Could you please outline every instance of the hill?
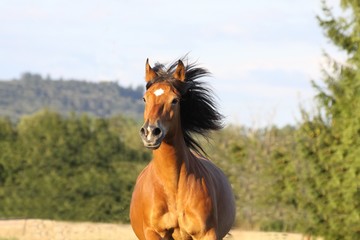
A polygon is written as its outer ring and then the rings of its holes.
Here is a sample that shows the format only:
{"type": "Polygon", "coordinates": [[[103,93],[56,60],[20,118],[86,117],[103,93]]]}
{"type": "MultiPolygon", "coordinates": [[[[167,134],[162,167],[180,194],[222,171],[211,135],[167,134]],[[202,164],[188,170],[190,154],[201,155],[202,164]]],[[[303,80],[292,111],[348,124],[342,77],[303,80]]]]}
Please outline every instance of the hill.
{"type": "Polygon", "coordinates": [[[141,100],[144,89],[140,86],[136,88],[128,87],[123,87],[115,82],[104,82],[96,83],[70,79],[66,80],[60,79],[52,79],[49,77],[43,78],[40,74],[25,73],[18,79],[0,81],[0,115],[9,117],[12,119],[19,119],[20,116],[34,113],[41,109],[45,108],[59,112],[62,114],[68,114],[69,112],[82,113],[100,117],[108,117],[120,114],[136,118],[141,116],[143,109],[143,105],[141,100]]]}

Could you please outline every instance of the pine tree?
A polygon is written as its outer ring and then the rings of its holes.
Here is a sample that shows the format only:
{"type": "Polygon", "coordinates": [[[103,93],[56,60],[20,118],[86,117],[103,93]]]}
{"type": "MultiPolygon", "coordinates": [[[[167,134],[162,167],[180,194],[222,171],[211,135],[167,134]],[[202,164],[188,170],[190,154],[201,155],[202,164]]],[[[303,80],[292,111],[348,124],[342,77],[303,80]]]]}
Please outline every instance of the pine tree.
{"type": "Polygon", "coordinates": [[[318,93],[317,98],[318,110],[314,117],[304,112],[304,121],[299,130],[299,148],[304,161],[302,168],[302,182],[304,186],[299,195],[299,201],[304,210],[303,214],[303,230],[310,234],[320,235],[328,239],[339,239],[351,240],[360,239],[360,47],[360,0],[342,0],[341,5],[343,12],[343,16],[336,16],[323,0],[323,16],[318,17],[319,24],[323,29],[326,37],[336,46],[347,55],[347,60],[341,64],[327,55],[329,66],[323,69],[323,86],[312,82],[318,93]]]}

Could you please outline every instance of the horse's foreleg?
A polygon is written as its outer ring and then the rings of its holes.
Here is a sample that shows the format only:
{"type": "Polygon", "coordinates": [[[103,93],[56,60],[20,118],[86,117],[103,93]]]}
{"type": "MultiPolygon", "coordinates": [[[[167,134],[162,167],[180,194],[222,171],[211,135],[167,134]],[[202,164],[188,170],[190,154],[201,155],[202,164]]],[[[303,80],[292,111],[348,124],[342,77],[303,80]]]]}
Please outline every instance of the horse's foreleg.
{"type": "Polygon", "coordinates": [[[217,236],[216,232],[214,228],[210,229],[203,235],[197,238],[192,237],[194,238],[192,239],[201,240],[222,240],[219,238],[217,238],[217,236]]]}

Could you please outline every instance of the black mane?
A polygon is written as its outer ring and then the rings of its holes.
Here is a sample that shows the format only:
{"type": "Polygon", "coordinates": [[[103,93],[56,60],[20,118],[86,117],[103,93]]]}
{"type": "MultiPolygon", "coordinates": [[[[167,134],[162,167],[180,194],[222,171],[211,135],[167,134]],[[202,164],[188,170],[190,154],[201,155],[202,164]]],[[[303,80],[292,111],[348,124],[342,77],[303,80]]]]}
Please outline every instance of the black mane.
{"type": "MultiPolygon", "coordinates": [[[[212,91],[203,81],[199,81],[199,78],[211,75],[206,69],[198,67],[195,63],[186,64],[185,68],[186,70],[184,82],[176,79],[172,76],[178,64],[177,60],[167,68],[163,64],[157,63],[152,69],[157,73],[157,77],[147,83],[146,88],[147,89],[154,83],[165,81],[172,85],[181,95],[180,107],[181,123],[186,144],[190,148],[200,154],[202,153],[206,154],[202,147],[192,134],[193,133],[199,134],[207,138],[208,134],[211,130],[220,130],[223,126],[223,115],[218,112],[212,91]]],[[[182,59],[184,62],[188,62],[186,60],[182,59]]]]}

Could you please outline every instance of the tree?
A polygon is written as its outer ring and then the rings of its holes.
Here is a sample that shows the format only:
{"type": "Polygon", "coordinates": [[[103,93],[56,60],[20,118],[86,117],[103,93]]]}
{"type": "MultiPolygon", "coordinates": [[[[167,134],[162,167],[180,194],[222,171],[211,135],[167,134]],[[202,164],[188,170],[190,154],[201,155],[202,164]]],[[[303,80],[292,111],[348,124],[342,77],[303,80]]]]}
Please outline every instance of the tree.
{"type": "Polygon", "coordinates": [[[318,92],[317,97],[317,111],[313,116],[303,111],[304,121],[300,127],[298,137],[300,154],[304,158],[303,171],[303,182],[306,186],[299,197],[300,204],[305,209],[303,217],[303,230],[309,233],[323,236],[327,239],[340,239],[351,240],[360,239],[360,98],[360,0],[342,0],[341,5],[344,15],[336,16],[323,0],[323,16],[318,16],[318,21],[328,39],[341,50],[346,53],[347,59],[344,63],[338,62],[327,55],[329,66],[323,69],[323,87],[313,81],[313,85],[318,92]]]}

